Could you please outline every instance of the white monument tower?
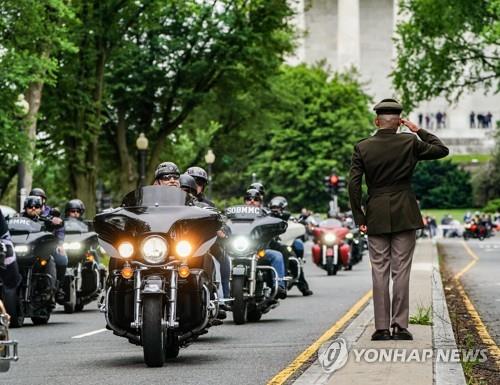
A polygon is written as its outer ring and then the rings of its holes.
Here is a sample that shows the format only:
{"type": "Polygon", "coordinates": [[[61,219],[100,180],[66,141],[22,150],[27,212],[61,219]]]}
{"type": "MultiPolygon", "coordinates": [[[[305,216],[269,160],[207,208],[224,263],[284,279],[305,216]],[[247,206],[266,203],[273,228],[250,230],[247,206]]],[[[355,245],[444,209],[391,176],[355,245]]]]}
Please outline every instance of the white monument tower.
{"type": "MultiPolygon", "coordinates": [[[[398,18],[397,0],[290,0],[292,5],[296,10],[295,24],[299,35],[298,46],[294,56],[288,59],[289,64],[294,65],[301,63],[314,64],[323,61],[332,71],[342,71],[354,66],[360,72],[362,82],[366,83],[365,90],[376,102],[381,99],[395,96],[395,92],[389,76],[392,69],[396,53],[393,39],[398,18]]],[[[473,93],[464,94],[456,105],[451,105],[443,98],[438,98],[422,103],[409,117],[417,123],[421,120],[423,127],[435,130],[450,146],[453,153],[485,153],[494,145],[492,137],[495,121],[500,119],[500,95],[488,95],[483,91],[479,90],[473,93]],[[492,128],[477,128],[477,114],[492,114],[492,128]],[[476,115],[476,128],[471,128],[470,121],[471,111],[476,115]],[[439,128],[437,126],[437,116],[439,112],[444,117],[439,128]]]]}

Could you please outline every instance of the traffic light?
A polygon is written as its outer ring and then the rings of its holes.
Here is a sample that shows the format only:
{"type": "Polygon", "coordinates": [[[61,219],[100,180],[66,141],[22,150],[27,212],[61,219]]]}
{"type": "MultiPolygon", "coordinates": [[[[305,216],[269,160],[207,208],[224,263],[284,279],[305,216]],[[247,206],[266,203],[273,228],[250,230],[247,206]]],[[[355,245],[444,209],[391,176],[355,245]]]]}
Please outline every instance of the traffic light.
{"type": "Polygon", "coordinates": [[[324,177],[324,184],[326,188],[327,192],[331,193],[332,194],[336,194],[346,188],[346,182],[345,177],[340,176],[335,173],[333,173],[329,176],[324,177]]]}

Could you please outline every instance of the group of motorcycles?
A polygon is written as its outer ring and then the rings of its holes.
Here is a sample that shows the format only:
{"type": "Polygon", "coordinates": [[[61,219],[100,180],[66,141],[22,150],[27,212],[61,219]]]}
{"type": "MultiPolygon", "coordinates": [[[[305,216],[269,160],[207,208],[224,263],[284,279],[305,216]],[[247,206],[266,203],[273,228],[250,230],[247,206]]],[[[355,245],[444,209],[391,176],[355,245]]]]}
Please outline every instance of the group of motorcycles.
{"type": "MultiPolygon", "coordinates": [[[[68,219],[65,223],[65,249],[69,258],[69,267],[64,284],[65,299],[59,301],[67,313],[82,310],[85,305],[101,296],[98,307],[104,313],[108,329],[133,344],[142,346],[146,365],[152,367],[162,366],[167,358],[177,357],[180,348],[188,345],[217,324],[219,310],[227,305],[218,295],[220,282],[207,266],[212,262],[212,249],[221,246],[231,262],[231,296],[229,304],[235,324],[259,321],[263,315],[279,305],[277,294],[279,279],[277,270],[263,262],[266,247],[272,239],[277,239],[290,250],[295,239],[307,237],[306,228],[312,229],[314,262],[331,276],[343,267],[348,270],[361,260],[366,241],[364,235],[347,228],[339,220],[331,219],[306,226],[297,222],[268,215],[263,208],[243,205],[229,207],[225,211],[225,218],[217,211],[193,204],[188,194],[179,188],[166,186],[144,186],[128,194],[120,207],[97,214],[92,223],[68,219]],[[108,274],[99,263],[101,247],[110,257],[108,274]],[[221,242],[219,232],[224,225],[226,237],[221,242]]],[[[55,276],[48,262],[57,242],[53,235],[28,218],[16,217],[8,221],[22,276],[22,283],[18,292],[2,294],[14,327],[22,326],[25,317],[30,317],[35,325],[47,323],[56,304],[51,282],[55,276]]],[[[288,261],[285,283],[288,290],[300,283],[304,260],[293,255],[288,261]]]]}

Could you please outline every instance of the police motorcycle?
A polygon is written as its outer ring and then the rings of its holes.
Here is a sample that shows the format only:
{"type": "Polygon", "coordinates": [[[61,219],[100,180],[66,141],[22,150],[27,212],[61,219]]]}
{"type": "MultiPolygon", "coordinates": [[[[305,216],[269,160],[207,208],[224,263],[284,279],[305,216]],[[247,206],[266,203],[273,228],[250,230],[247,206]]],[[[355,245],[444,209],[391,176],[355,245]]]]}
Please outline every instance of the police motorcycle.
{"type": "MultiPolygon", "coordinates": [[[[18,359],[17,341],[11,340],[9,337],[9,328],[10,318],[4,306],[3,301],[5,294],[4,288],[1,278],[0,281],[0,372],[5,372],[9,370],[11,361],[17,361],[18,359]]],[[[5,269],[6,247],[0,240],[0,269],[5,269]]]]}
{"type": "Polygon", "coordinates": [[[26,217],[15,217],[9,219],[8,224],[22,279],[16,304],[8,304],[12,327],[22,327],[25,317],[30,317],[34,325],[47,324],[52,311],[55,307],[55,295],[56,269],[54,259],[52,255],[58,244],[58,240],[53,233],[45,230],[42,223],[34,221],[26,217]]]}
{"type": "Polygon", "coordinates": [[[94,223],[100,244],[111,257],[105,298],[101,308],[105,315],[108,328],[116,335],[127,338],[130,343],[142,346],[145,364],[150,367],[162,367],[165,359],[177,357],[180,348],[195,340],[198,336],[206,333],[218,312],[216,289],[208,275],[201,267],[217,237],[222,222],[219,214],[214,211],[192,206],[191,198],[180,188],[165,186],[145,186],[126,195],[120,208],[108,210],[95,216],[94,223]]]}
{"type": "Polygon", "coordinates": [[[231,273],[231,296],[233,300],[231,307],[235,324],[241,324],[259,321],[262,315],[268,312],[279,304],[275,298],[278,292],[278,273],[273,267],[259,263],[261,259],[265,257],[265,249],[272,239],[284,233],[287,228],[287,222],[275,217],[269,216],[259,207],[244,205],[239,205],[226,208],[225,213],[227,220],[226,225],[231,231],[225,243],[226,251],[230,257],[232,266],[231,273]]]}
{"type": "Polygon", "coordinates": [[[100,251],[97,234],[91,230],[91,224],[78,219],[69,217],[64,221],[65,231],[64,248],[68,257],[68,270],[72,272],[65,277],[71,276],[74,277],[74,284],[68,286],[70,300],[64,304],[64,309],[66,313],[72,313],[75,311],[82,311],[84,306],[97,299],[105,287],[106,274],[106,270],[104,266],[99,264],[100,256],[100,251]]]}

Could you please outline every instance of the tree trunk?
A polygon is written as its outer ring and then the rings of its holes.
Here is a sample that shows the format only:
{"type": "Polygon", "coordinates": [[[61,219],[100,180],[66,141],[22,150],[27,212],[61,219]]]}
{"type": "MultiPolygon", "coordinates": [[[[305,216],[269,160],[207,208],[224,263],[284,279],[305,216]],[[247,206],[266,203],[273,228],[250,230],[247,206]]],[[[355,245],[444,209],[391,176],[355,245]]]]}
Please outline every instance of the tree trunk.
{"type": "Polygon", "coordinates": [[[128,126],[125,115],[125,110],[119,106],[117,110],[118,120],[116,130],[116,145],[120,163],[120,184],[119,188],[120,196],[123,196],[130,191],[136,188],[138,180],[138,175],[136,169],[136,164],[130,155],[127,144],[127,130],[128,126]]]}
{"type": "MultiPolygon", "coordinates": [[[[17,200],[19,200],[21,189],[24,188],[27,195],[32,188],[33,178],[33,171],[34,153],[36,145],[37,116],[40,108],[42,95],[43,83],[41,82],[35,82],[30,84],[25,94],[25,98],[29,105],[29,110],[27,115],[24,120],[25,124],[24,130],[25,130],[28,140],[28,147],[25,158],[19,163],[18,170],[19,175],[17,200]]],[[[22,203],[18,202],[19,206],[22,203]]]]}

